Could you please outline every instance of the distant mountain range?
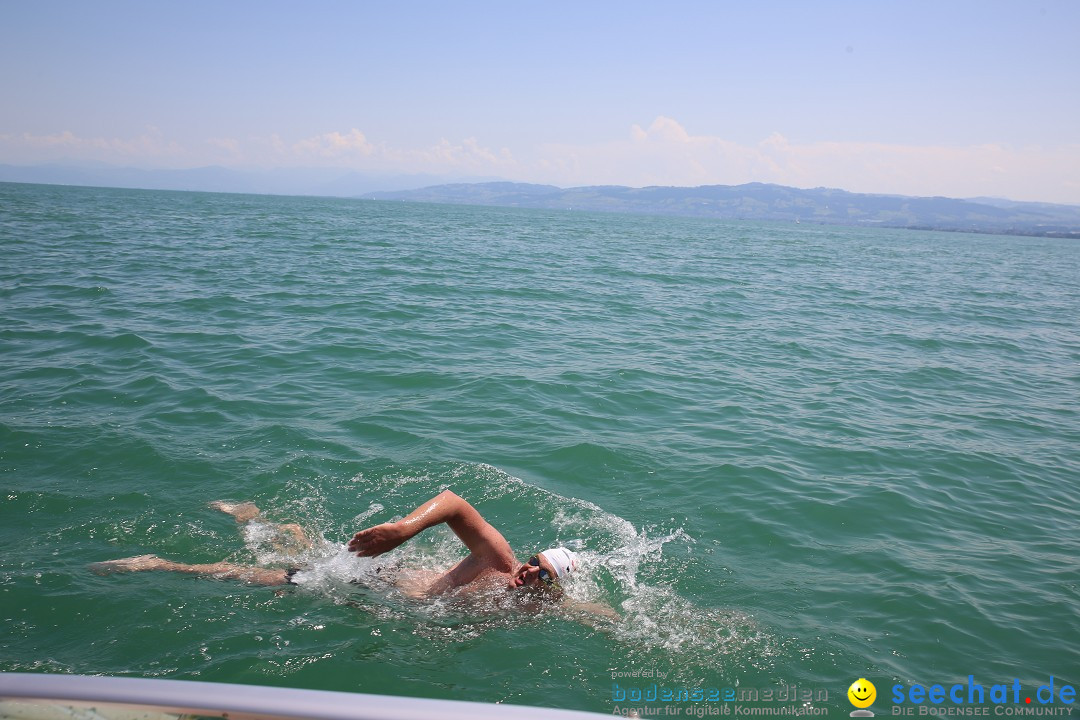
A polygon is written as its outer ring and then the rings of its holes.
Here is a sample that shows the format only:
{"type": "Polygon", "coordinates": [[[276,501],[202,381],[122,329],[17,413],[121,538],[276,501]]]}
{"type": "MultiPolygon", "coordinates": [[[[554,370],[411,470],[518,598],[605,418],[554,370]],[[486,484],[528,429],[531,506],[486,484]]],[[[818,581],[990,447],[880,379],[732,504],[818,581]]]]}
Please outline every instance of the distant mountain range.
{"type": "Polygon", "coordinates": [[[480,182],[489,178],[442,177],[429,175],[383,175],[328,168],[282,168],[255,172],[215,167],[174,170],[153,170],[84,163],[31,166],[0,165],[0,182],[16,182],[218,192],[356,197],[385,200],[701,217],[928,229],[988,233],[1080,238],[1080,206],[1025,202],[988,198],[959,199],[862,194],[833,189],[802,189],[757,183],[733,186],[659,187],[588,186],[571,188],[510,182],[480,182]]]}
{"type": "Polygon", "coordinates": [[[1010,201],[988,198],[960,199],[863,194],[823,188],[805,190],[776,185],[756,183],[733,186],[716,185],[696,187],[650,187],[594,186],[563,189],[556,186],[502,182],[442,185],[407,191],[365,193],[363,198],[417,202],[465,204],[733,219],[872,226],[1043,236],[1080,237],[1080,206],[1010,201]]]}

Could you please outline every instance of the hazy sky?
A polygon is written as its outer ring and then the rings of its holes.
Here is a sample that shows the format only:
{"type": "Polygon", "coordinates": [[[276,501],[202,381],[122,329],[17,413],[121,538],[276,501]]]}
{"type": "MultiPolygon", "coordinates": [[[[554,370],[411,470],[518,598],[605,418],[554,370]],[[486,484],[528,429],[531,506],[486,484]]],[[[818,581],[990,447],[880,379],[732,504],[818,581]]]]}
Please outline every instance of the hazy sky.
{"type": "Polygon", "coordinates": [[[88,161],[161,169],[219,165],[241,169],[322,166],[367,172],[452,174],[558,184],[691,185],[763,182],[918,195],[995,196],[1080,204],[1080,0],[933,2],[586,2],[209,2],[0,0],[0,164],[88,161]]]}

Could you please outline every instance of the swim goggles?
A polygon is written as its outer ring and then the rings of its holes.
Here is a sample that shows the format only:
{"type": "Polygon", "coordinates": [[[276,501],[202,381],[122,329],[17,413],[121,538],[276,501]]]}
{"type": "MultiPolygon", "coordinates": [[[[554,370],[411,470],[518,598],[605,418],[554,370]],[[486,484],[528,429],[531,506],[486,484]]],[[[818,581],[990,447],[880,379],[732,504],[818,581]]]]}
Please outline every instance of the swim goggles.
{"type": "MultiPolygon", "coordinates": [[[[548,585],[553,585],[554,580],[548,570],[541,568],[539,574],[539,579],[548,585]]],[[[540,567],[540,562],[538,556],[534,555],[527,561],[530,566],[540,567]]]]}

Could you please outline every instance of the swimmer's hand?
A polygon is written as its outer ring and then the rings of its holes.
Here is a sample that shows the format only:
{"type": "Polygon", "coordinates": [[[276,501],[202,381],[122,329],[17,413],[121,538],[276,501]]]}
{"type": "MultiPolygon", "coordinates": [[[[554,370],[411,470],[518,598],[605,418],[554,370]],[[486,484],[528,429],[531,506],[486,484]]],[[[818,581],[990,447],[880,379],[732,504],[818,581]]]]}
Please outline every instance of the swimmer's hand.
{"type": "Polygon", "coordinates": [[[398,523],[384,523],[361,531],[355,534],[348,544],[348,550],[355,553],[360,557],[374,557],[389,551],[400,545],[410,538],[411,534],[398,523]]]}

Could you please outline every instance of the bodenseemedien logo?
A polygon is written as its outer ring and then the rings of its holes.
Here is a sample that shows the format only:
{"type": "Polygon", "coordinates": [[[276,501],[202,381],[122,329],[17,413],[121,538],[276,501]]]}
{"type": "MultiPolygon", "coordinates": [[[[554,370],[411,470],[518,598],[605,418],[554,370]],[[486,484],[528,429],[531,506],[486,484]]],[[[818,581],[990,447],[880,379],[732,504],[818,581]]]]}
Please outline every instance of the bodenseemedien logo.
{"type": "Polygon", "coordinates": [[[872,683],[864,678],[860,678],[852,683],[848,690],[848,699],[856,709],[850,713],[850,717],[874,717],[874,713],[868,709],[873,703],[876,698],[876,688],[872,683]]]}

